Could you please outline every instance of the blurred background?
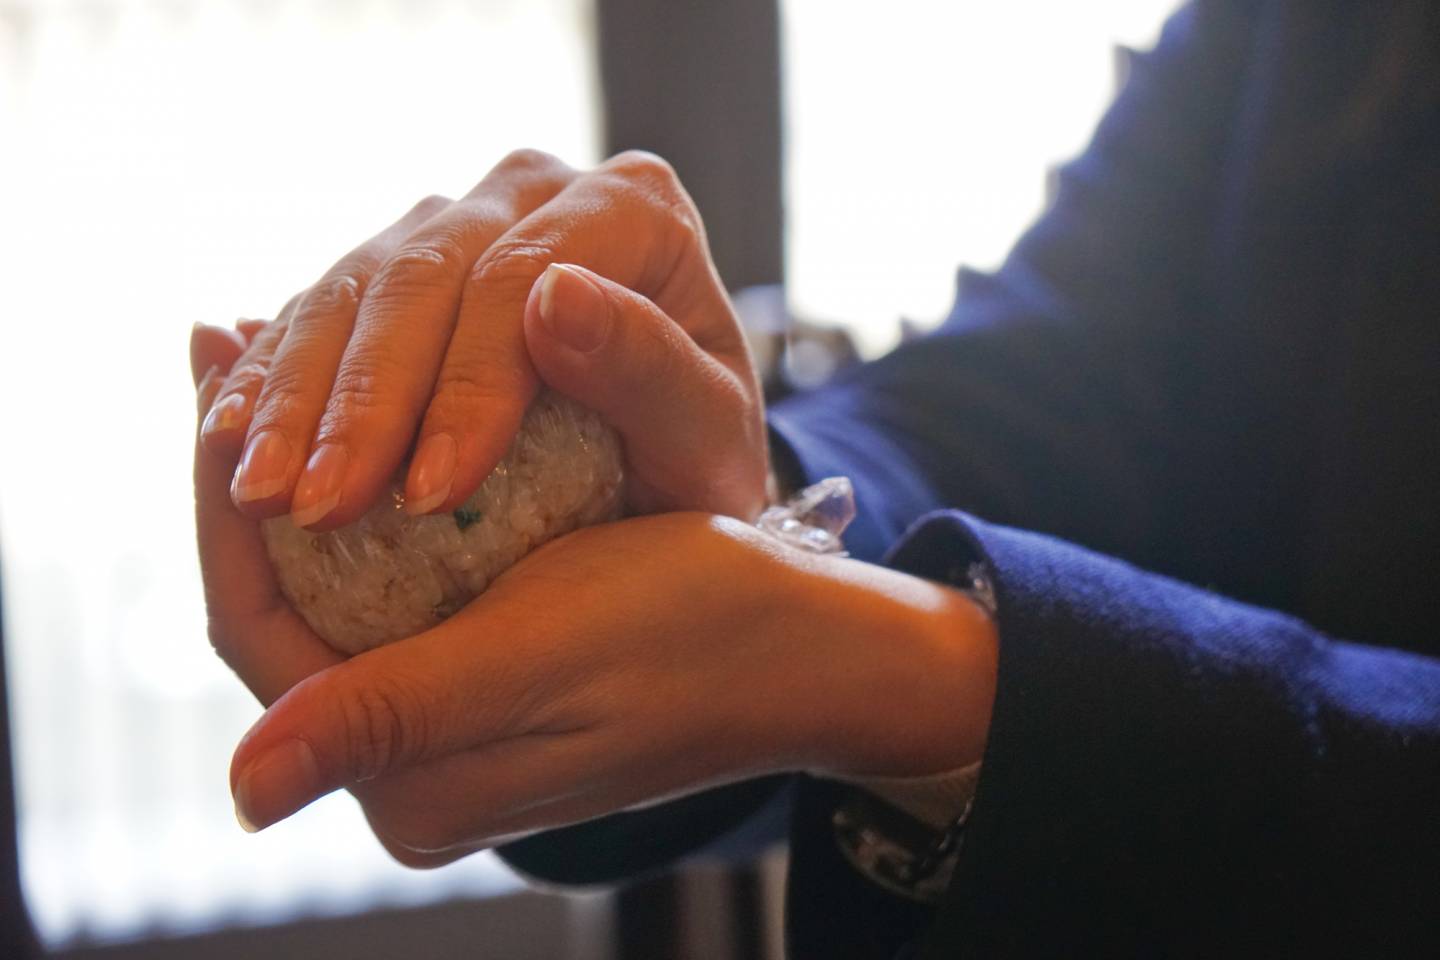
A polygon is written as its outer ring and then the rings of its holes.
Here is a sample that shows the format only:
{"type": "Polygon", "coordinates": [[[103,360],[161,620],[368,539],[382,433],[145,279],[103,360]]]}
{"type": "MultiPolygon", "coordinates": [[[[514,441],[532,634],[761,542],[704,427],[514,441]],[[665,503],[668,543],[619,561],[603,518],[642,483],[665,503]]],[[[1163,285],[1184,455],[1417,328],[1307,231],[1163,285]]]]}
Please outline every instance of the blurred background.
{"type": "Polygon", "coordinates": [[[1053,167],[1079,151],[1124,74],[1127,49],[1148,47],[1176,0],[1102,0],[1098,3],[750,0],[719,4],[625,0],[0,0],[0,307],[6,334],[0,362],[0,565],[24,896],[46,946],[75,956],[249,955],[234,944],[300,957],[349,930],[355,957],[426,938],[420,956],[753,956],[777,949],[779,860],[737,870],[705,865],[625,893],[563,897],[530,892],[489,854],[423,874],[389,862],[347,796],[332,797],[257,837],[235,826],[225,776],[232,748],[259,708],[209,651],[194,551],[189,476],[194,403],[186,359],[190,325],[269,316],[342,254],[430,192],[460,196],[512,147],[541,147],[579,167],[630,146],[655,150],[673,161],[704,214],[720,271],[738,299],[774,391],[815,383],[846,358],[874,356],[943,318],[953,297],[956,267],[991,269],[1044,206],[1053,167]]]}

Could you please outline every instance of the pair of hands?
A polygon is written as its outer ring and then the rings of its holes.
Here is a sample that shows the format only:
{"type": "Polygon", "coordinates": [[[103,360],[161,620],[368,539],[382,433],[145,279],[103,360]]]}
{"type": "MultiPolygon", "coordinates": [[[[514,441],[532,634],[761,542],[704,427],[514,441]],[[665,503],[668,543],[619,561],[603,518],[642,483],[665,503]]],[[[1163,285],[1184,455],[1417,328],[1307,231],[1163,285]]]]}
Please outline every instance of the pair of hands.
{"type": "Polygon", "coordinates": [[[898,775],[952,769],[980,756],[993,686],[993,630],[973,604],[946,588],[854,561],[798,554],[747,526],[764,503],[766,460],[761,398],[737,320],[709,258],[699,217],[668,165],[646,154],[624,154],[585,174],[538,153],[510,156],[458,203],[431,198],[342,260],[271,323],[197,328],[191,346],[202,424],[196,446],[197,519],[212,643],[268,709],[237,749],[230,778],[243,823],[264,828],[333,789],[350,788],[385,846],[405,864],[431,866],[517,836],[754,775],[793,768],[898,775]],[[600,412],[623,436],[632,511],[655,514],[577,532],[534,552],[465,609],[433,630],[347,660],[326,646],[280,596],[254,520],[285,514],[318,531],[354,520],[381,492],[414,442],[405,496],[413,513],[450,510],[464,500],[504,452],[540,379],[600,412]]]}
{"type": "Polygon", "coordinates": [[[598,412],[620,433],[625,445],[631,508],[641,513],[693,508],[753,520],[764,506],[767,459],[760,390],[741,329],[709,256],[699,215],[669,165],[653,155],[632,151],[583,174],[542,153],[521,150],[504,159],[461,201],[430,197],[336,263],[317,283],[291,300],[273,323],[255,331],[218,393],[200,434],[208,452],[240,460],[231,491],[238,510],[255,519],[290,513],[300,525],[326,531],[353,521],[381,495],[408,452],[415,451],[405,481],[406,508],[416,514],[454,510],[483,481],[509,446],[540,379],[598,412]]]}

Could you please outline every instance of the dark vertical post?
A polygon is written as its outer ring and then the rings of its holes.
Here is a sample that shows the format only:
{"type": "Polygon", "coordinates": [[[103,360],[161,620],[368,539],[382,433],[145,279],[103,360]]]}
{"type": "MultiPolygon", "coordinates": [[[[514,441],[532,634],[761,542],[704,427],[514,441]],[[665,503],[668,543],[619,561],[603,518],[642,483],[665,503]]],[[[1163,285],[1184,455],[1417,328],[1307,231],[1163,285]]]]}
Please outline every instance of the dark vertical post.
{"type": "Polygon", "coordinates": [[[682,917],[683,905],[680,893],[681,878],[674,874],[663,874],[630,885],[621,890],[616,900],[615,957],[619,960],[634,958],[672,958],[682,960],[691,955],[684,936],[682,917]]]}
{"type": "Polygon", "coordinates": [[[0,605],[0,957],[22,959],[38,955],[24,903],[20,884],[16,808],[5,663],[3,605],[0,605]]]}
{"type": "MultiPolygon", "coordinates": [[[[599,57],[605,113],[607,154],[635,148],[654,151],[672,164],[698,206],[719,273],[730,290],[783,282],[783,210],[781,178],[780,38],[778,0],[596,0],[599,57]]],[[[622,957],[691,957],[701,945],[685,943],[680,880],[672,874],[630,886],[617,899],[617,954],[622,957]]],[[[758,910],[730,917],[741,944],[750,944],[760,919],[758,910]]],[[[742,871],[734,880],[744,890],[747,874],[742,871]]]]}
{"type": "Polygon", "coordinates": [[[766,955],[765,932],[765,892],[760,867],[756,864],[749,864],[735,869],[730,877],[730,901],[732,913],[732,941],[734,945],[734,956],[738,958],[761,958],[766,955]]]}
{"type": "Polygon", "coordinates": [[[699,207],[721,277],[731,290],[754,285],[779,283],[783,279],[782,242],[780,50],[778,0],[597,0],[599,53],[605,108],[608,152],[644,148],[665,157],[674,166],[699,207]]]}

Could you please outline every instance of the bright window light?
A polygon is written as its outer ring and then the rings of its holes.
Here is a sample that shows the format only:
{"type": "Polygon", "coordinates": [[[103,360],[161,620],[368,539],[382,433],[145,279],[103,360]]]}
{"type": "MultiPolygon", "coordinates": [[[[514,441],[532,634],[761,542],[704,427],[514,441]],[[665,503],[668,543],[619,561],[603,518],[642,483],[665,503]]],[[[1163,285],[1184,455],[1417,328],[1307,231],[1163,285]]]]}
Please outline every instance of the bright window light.
{"type": "Polygon", "coordinates": [[[1080,151],[1115,90],[1115,46],[1148,47],[1177,0],[1103,0],[1093,3],[1056,3],[1051,0],[974,3],[892,0],[879,4],[842,0],[783,0],[788,294],[792,311],[803,318],[849,324],[864,354],[874,356],[896,344],[901,317],[926,327],[942,319],[953,301],[956,266],[992,269],[1043,207],[1047,169],[1080,151]]]}
{"type": "Polygon", "coordinates": [[[225,922],[268,922],[286,917],[509,891],[519,883],[492,857],[474,857],[434,874],[406,871],[383,854],[348,796],[333,797],[261,836],[245,836],[234,823],[226,782],[230,751],[260,709],[208,650],[194,548],[189,461],[194,414],[186,351],[191,323],[270,315],[344,253],[430,193],[462,194],[510,148],[534,145],[580,165],[596,162],[600,141],[590,0],[263,2],[259,0],[0,1],[0,239],[6,343],[0,351],[0,528],[20,793],[22,868],[30,905],[49,943],[190,931],[225,922]]]}
{"type": "MultiPolygon", "coordinates": [[[[492,856],[473,857],[438,872],[414,873],[389,862],[348,797],[333,797],[255,838],[235,827],[226,786],[230,751],[259,709],[208,650],[193,544],[189,460],[194,417],[186,348],[191,323],[270,315],[346,251],[429,193],[461,194],[509,148],[534,145],[579,166],[597,161],[601,144],[591,0],[295,0],[0,0],[0,308],[8,335],[0,356],[0,530],[21,807],[22,868],[29,901],[47,941],[104,940],[509,891],[519,883],[492,856]]],[[[948,309],[957,265],[991,268],[1042,207],[1047,168],[1080,150],[1114,89],[1113,45],[1147,46],[1174,0],[1110,0],[1097,3],[784,0],[788,298],[800,316],[850,323],[867,355],[894,344],[900,317],[932,324],[948,309]]]]}

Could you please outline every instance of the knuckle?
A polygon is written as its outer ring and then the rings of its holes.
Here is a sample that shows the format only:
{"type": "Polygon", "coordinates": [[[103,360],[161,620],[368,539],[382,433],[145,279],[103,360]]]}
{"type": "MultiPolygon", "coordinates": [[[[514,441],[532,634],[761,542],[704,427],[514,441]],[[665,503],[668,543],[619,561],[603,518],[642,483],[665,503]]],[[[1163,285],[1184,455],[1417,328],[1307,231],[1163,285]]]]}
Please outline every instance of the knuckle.
{"type": "Polygon", "coordinates": [[[472,211],[489,208],[491,218],[498,217],[508,224],[514,222],[539,203],[549,199],[576,176],[576,171],[555,156],[539,150],[523,149],[513,151],[493,167],[461,203],[472,211]]]}
{"type": "Polygon", "coordinates": [[[312,408],[317,404],[312,392],[305,389],[307,380],[302,372],[277,366],[266,381],[255,405],[251,420],[257,428],[266,427],[298,426],[300,421],[314,416],[312,408]]]}
{"type": "Polygon", "coordinates": [[[703,248],[705,233],[699,213],[672,166],[657,154],[635,150],[616,155],[601,168],[613,180],[615,192],[644,209],[674,235],[676,241],[690,248],[703,248]]]}
{"type": "Polygon", "coordinates": [[[667,210],[670,229],[681,246],[688,251],[706,249],[706,238],[703,224],[697,210],[688,201],[669,204],[667,210]]]}
{"type": "Polygon", "coordinates": [[[383,306],[401,302],[430,299],[448,287],[448,278],[457,272],[465,252],[457,239],[440,233],[433,233],[422,237],[412,238],[387,258],[376,273],[366,297],[367,302],[383,306]]]}
{"type": "Polygon", "coordinates": [[[462,245],[456,240],[441,233],[430,233],[406,242],[387,259],[381,270],[381,278],[389,274],[418,270],[422,271],[451,267],[461,259],[464,253],[462,245]]]}
{"type": "Polygon", "coordinates": [[[338,426],[338,422],[347,418],[402,410],[403,398],[397,393],[407,382],[407,371],[402,363],[378,350],[369,350],[362,359],[353,359],[346,362],[337,375],[331,390],[324,417],[325,427],[332,431],[338,426]]]}
{"type": "Polygon", "coordinates": [[[416,699],[392,678],[369,677],[365,683],[343,693],[338,699],[337,708],[344,728],[346,774],[356,782],[368,781],[419,755],[425,741],[422,713],[416,707],[416,699]]]}
{"type": "Polygon", "coordinates": [[[358,307],[364,287],[363,278],[349,271],[339,271],[320,280],[307,291],[302,302],[297,308],[297,313],[353,313],[358,307]]]}
{"type": "Polygon", "coordinates": [[[487,237],[501,234],[519,220],[520,212],[511,197],[495,192],[467,197],[463,204],[463,209],[455,218],[456,230],[475,237],[487,237]]]}
{"type": "Polygon", "coordinates": [[[484,411],[489,419],[499,414],[501,408],[517,403],[516,398],[523,395],[526,387],[525,374],[514,366],[474,356],[462,359],[445,371],[437,382],[426,416],[427,427],[431,429],[447,429],[477,422],[477,414],[484,411]]]}
{"type": "Polygon", "coordinates": [[[244,393],[257,393],[267,379],[269,372],[269,364],[267,359],[252,356],[230,372],[223,394],[244,393]]]}
{"type": "Polygon", "coordinates": [[[430,216],[437,212],[446,208],[452,203],[451,199],[445,196],[437,194],[432,194],[425,197],[415,204],[410,213],[413,215],[430,216]]]}
{"type": "Polygon", "coordinates": [[[437,384],[430,406],[433,416],[448,418],[457,411],[471,410],[496,398],[497,391],[492,383],[487,383],[467,370],[454,370],[446,373],[437,384]]]}
{"type": "Polygon", "coordinates": [[[649,151],[631,149],[617,154],[608,161],[606,166],[614,172],[627,178],[652,185],[671,186],[679,186],[678,174],[670,163],[658,155],[649,151]]]}
{"type": "Polygon", "coordinates": [[[516,237],[498,240],[474,266],[470,280],[472,284],[498,289],[502,293],[516,292],[522,302],[535,280],[556,257],[552,246],[529,239],[516,237]]]}
{"type": "Polygon", "coordinates": [[[494,172],[515,173],[547,174],[565,165],[558,158],[548,152],[531,148],[520,148],[509,152],[494,168],[494,172]]]}

